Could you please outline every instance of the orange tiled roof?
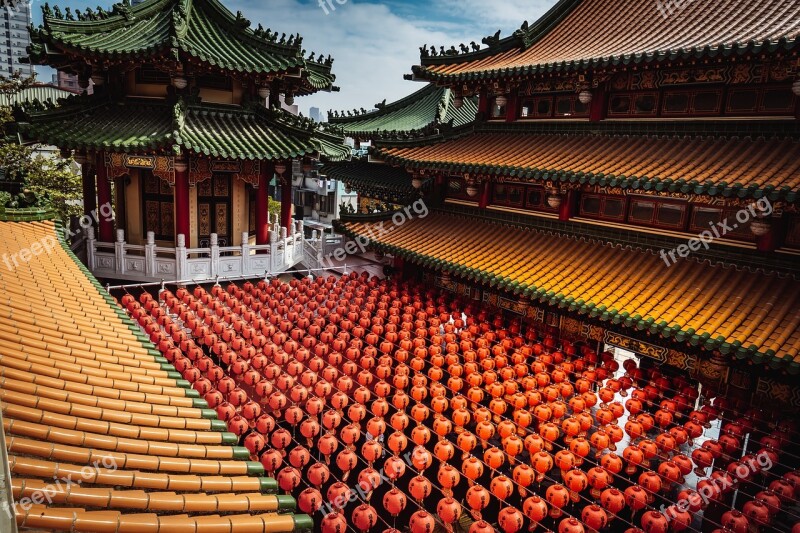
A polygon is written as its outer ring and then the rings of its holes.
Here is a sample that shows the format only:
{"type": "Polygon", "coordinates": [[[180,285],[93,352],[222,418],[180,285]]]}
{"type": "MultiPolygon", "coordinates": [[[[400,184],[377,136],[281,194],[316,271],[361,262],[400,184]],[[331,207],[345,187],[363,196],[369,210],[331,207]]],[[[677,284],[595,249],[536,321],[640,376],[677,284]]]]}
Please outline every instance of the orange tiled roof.
{"type": "Polygon", "coordinates": [[[262,464],[248,461],[250,452],[237,446],[236,435],[224,432],[225,426],[180,376],[145,340],[123,313],[62,247],[54,223],[46,222],[0,222],[0,399],[15,501],[48,491],[48,505],[16,505],[17,522],[21,529],[50,529],[84,531],[155,533],[195,531],[279,532],[309,526],[306,515],[277,514],[295,508],[293,498],[263,493],[278,486],[273,479],[263,477],[262,464]],[[19,253],[31,249],[27,263],[19,253]]]}
{"type": "Polygon", "coordinates": [[[476,53],[423,59],[421,67],[415,67],[416,74],[424,78],[443,80],[508,76],[544,70],[584,68],[612,63],[627,63],[694,55],[731,55],[747,48],[757,52],[765,51],[764,43],[771,43],[788,48],[796,45],[800,36],[800,4],[794,0],[739,0],[728,2],[713,0],[687,0],[681,8],[669,7],[676,2],[649,0],[563,0],[535,24],[490,48],[476,53]]]}
{"type": "Polygon", "coordinates": [[[682,260],[668,268],[657,254],[622,249],[608,245],[593,243],[440,213],[434,213],[423,219],[415,219],[386,232],[370,231],[372,223],[347,222],[343,229],[350,234],[375,235],[379,244],[414,261],[490,283],[586,314],[641,330],[645,329],[684,341],[778,366],[787,366],[791,372],[800,372],[800,284],[794,279],[709,266],[690,260],[682,260]]]}
{"type": "Polygon", "coordinates": [[[521,176],[563,181],[574,178],[584,182],[618,185],[624,181],[628,186],[661,189],[688,187],[687,192],[723,193],[727,188],[752,194],[757,191],[795,193],[800,189],[800,143],[794,140],[712,138],[576,135],[482,132],[429,145],[383,147],[378,149],[379,156],[391,163],[414,167],[428,167],[457,172],[471,172],[521,176]]]}

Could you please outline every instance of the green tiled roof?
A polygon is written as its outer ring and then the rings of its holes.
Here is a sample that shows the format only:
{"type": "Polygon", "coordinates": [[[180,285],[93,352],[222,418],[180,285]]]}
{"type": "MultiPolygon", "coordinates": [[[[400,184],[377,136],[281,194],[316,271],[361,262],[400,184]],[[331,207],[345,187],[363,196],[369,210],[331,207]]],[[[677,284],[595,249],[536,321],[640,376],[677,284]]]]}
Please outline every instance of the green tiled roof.
{"type": "Polygon", "coordinates": [[[351,136],[380,138],[395,133],[407,133],[425,129],[438,123],[448,123],[452,121],[454,128],[474,121],[477,110],[477,98],[464,98],[462,107],[458,108],[453,104],[453,95],[450,89],[438,87],[433,84],[429,84],[420,90],[398,101],[384,105],[379,110],[351,116],[329,116],[329,122],[342,128],[344,133],[351,136]]]}
{"type": "Polygon", "coordinates": [[[168,104],[143,100],[129,99],[121,103],[102,102],[87,105],[87,98],[75,98],[72,103],[67,102],[62,108],[31,114],[28,121],[20,125],[23,132],[35,139],[67,149],[98,149],[132,153],[159,150],[175,153],[181,148],[214,157],[237,159],[282,159],[319,154],[332,161],[341,161],[349,157],[350,151],[341,138],[315,130],[299,119],[282,112],[270,111],[262,107],[247,109],[230,106],[168,104]]]}
{"type": "Polygon", "coordinates": [[[134,7],[116,4],[111,11],[92,12],[90,21],[85,15],[81,15],[82,20],[75,20],[70,12],[69,19],[57,8],[54,12],[45,6],[43,26],[31,32],[30,62],[41,64],[69,63],[76,58],[95,56],[112,61],[127,60],[140,63],[146,59],[159,56],[172,61],[187,58],[233,73],[254,74],[269,74],[306,69],[311,72],[306,81],[316,89],[329,88],[334,78],[330,72],[330,61],[317,62],[304,59],[301,36],[288,38],[260,28],[254,30],[249,27],[250,23],[239,12],[235,16],[217,0],[148,0],[134,7]]]}
{"type": "Polygon", "coordinates": [[[11,95],[5,94],[0,94],[0,106],[12,107],[16,105],[38,101],[43,103],[48,102],[55,103],[60,99],[69,97],[75,94],[71,92],[51,85],[42,84],[29,87],[23,89],[17,93],[11,95]]]}
{"type": "Polygon", "coordinates": [[[321,173],[332,179],[338,180],[358,191],[361,195],[403,205],[409,204],[420,196],[420,191],[414,188],[412,184],[412,176],[402,168],[378,163],[370,163],[362,161],[352,161],[352,162],[332,164],[327,165],[321,169],[321,173]]]}

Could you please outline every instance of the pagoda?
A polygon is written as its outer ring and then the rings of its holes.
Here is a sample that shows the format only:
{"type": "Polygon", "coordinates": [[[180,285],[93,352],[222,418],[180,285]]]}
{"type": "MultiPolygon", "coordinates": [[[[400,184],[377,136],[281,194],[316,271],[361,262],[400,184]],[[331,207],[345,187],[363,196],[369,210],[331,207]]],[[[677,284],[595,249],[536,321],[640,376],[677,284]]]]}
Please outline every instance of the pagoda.
{"type": "Polygon", "coordinates": [[[267,209],[268,187],[275,177],[282,189],[280,225],[292,234],[291,168],[309,171],[313,160],[337,161],[350,157],[341,137],[323,132],[312,122],[281,110],[282,104],[290,105],[295,97],[335,89],[330,57],[304,52],[301,37],[252,26],[240,11],[234,15],[216,0],[148,0],[133,7],[126,0],[107,11],[101,8],[83,12],[44,5],[44,25],[31,30],[30,61],[77,75],[82,88],[94,84],[94,95],[73,97],[60,102],[60,106],[29,113],[21,128],[30,138],[58,146],[83,164],[84,201],[87,215],[105,204],[114,204],[116,220],[99,216],[99,243],[116,241],[123,229],[127,245],[185,246],[189,248],[222,246],[266,245],[277,225],[270,222],[267,209]]]}
{"type": "MultiPolygon", "coordinates": [[[[678,6],[635,0],[562,0],[533,25],[526,22],[509,37],[484,37],[483,46],[421,47],[420,62],[406,78],[450,91],[457,102],[477,99],[473,120],[426,129],[366,132],[373,141],[369,165],[334,164],[342,178],[371,196],[382,176],[390,176],[383,190],[414,185],[432,209],[430,215],[387,230],[393,213],[344,215],[338,228],[353,238],[369,238],[374,250],[393,257],[396,265],[415,265],[404,274],[483,303],[496,312],[499,321],[513,320],[556,349],[567,344],[614,345],[703,382],[708,390],[724,392],[746,405],[768,405],[779,399],[791,411],[800,411],[800,391],[792,381],[800,370],[800,288],[797,256],[800,251],[800,126],[800,77],[799,73],[800,7],[791,1],[718,3],[700,0],[678,6]]],[[[339,119],[343,128],[357,128],[370,114],[339,119]]]]}

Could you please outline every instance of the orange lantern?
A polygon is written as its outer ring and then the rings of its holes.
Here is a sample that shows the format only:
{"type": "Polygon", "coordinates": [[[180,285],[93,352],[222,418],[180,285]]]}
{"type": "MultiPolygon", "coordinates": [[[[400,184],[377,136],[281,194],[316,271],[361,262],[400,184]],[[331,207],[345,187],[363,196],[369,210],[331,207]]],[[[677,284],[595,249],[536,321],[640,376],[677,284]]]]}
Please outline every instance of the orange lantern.
{"type": "Polygon", "coordinates": [[[385,494],[383,500],[383,507],[393,516],[397,516],[405,509],[407,502],[406,494],[396,488],[393,488],[385,494]]]}
{"type": "Polygon", "coordinates": [[[458,501],[451,497],[447,497],[440,500],[437,506],[437,513],[441,520],[448,526],[453,527],[450,525],[460,517],[462,511],[461,506],[458,501]]]}
{"type": "Polygon", "coordinates": [[[492,447],[484,452],[484,462],[491,468],[495,470],[499,468],[504,464],[505,460],[505,454],[501,450],[496,447],[492,447]]]}
{"type": "MultiPolygon", "coordinates": [[[[322,533],[347,533],[348,525],[346,518],[341,513],[336,512],[325,515],[320,524],[322,533]]],[[[415,533],[425,533],[421,531],[415,533]]]]}
{"type": "Polygon", "coordinates": [[[473,482],[477,479],[483,474],[484,468],[483,463],[473,456],[471,456],[462,462],[462,471],[465,476],[473,482]]]}
{"type": "Polygon", "coordinates": [[[626,505],[629,507],[635,512],[645,507],[648,502],[648,496],[646,491],[641,487],[637,485],[633,485],[624,490],[624,497],[626,505]]]}
{"type": "Polygon", "coordinates": [[[599,500],[602,507],[607,511],[613,515],[617,515],[625,507],[626,503],[625,495],[616,488],[608,488],[602,492],[599,500]]]}
{"type": "Polygon", "coordinates": [[[563,485],[557,484],[549,486],[546,492],[546,498],[551,507],[550,512],[550,517],[557,518],[562,515],[562,508],[566,506],[570,500],[569,492],[563,485]]]}
{"type": "Polygon", "coordinates": [[[490,487],[491,492],[501,501],[507,501],[513,493],[513,483],[506,475],[501,475],[496,477],[491,480],[490,487]]]}
{"type": "Polygon", "coordinates": [[[667,533],[670,525],[669,520],[664,515],[657,511],[653,510],[649,510],[642,515],[641,521],[642,529],[647,533],[667,533]]]}
{"type": "Polygon", "coordinates": [[[575,518],[564,518],[559,524],[558,533],[583,533],[586,531],[580,521],[575,518]]]}
{"type": "Polygon", "coordinates": [[[297,502],[298,508],[304,513],[309,514],[313,514],[323,506],[323,499],[321,494],[316,488],[308,488],[303,490],[298,497],[297,502]]]}
{"type": "Polygon", "coordinates": [[[377,524],[378,516],[376,511],[370,504],[363,503],[354,509],[352,516],[353,524],[361,531],[367,531],[377,524]]]}
{"type": "Polygon", "coordinates": [[[490,498],[489,492],[483,487],[480,485],[476,484],[469,488],[466,494],[466,501],[469,507],[474,511],[480,512],[489,504],[490,498]]]}
{"type": "Polygon", "coordinates": [[[523,517],[521,512],[517,509],[513,507],[505,507],[498,513],[498,523],[503,531],[506,533],[515,533],[521,529],[523,525],[523,517]]]}
{"type": "Polygon", "coordinates": [[[605,527],[608,523],[608,516],[603,508],[595,504],[585,506],[581,513],[581,518],[583,522],[593,533],[605,527]]]}
{"type": "Polygon", "coordinates": [[[540,497],[535,495],[526,499],[523,503],[522,509],[524,513],[534,524],[542,521],[548,515],[548,507],[544,500],[540,497]]]}
{"type": "Polygon", "coordinates": [[[423,476],[416,476],[409,481],[409,492],[419,503],[425,498],[430,495],[432,486],[429,480],[423,476]]]}

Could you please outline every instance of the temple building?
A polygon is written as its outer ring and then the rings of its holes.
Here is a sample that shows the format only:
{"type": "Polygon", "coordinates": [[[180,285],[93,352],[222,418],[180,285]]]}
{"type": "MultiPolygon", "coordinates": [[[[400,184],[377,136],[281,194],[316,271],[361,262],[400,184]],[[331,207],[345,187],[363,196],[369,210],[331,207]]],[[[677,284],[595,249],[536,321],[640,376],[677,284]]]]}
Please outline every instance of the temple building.
{"type": "MultiPolygon", "coordinates": [[[[602,0],[562,1],[533,26],[526,23],[510,37],[484,39],[488,46],[476,51],[439,53],[425,47],[411,77],[452,92],[454,99],[479,98],[475,120],[432,131],[374,131],[370,165],[340,165],[370,195],[375,187],[358,174],[370,174],[376,182],[391,171],[395,187],[435,182],[427,197],[435,208],[433,215],[407,223],[373,243],[378,249],[424,268],[416,272],[440,285],[524,317],[551,338],[612,343],[712,380],[714,386],[768,403],[789,377],[800,372],[800,286],[797,281],[800,247],[800,165],[797,40],[800,30],[796,4],[780,3],[787,15],[761,20],[767,4],[756,6],[745,20],[729,21],[724,5],[700,1],[685,6],[657,32],[631,32],[631,16],[641,17],[642,2],[622,1],[612,9],[602,0]],[[702,33],[690,22],[701,16],[707,22],[702,33]]],[[[343,218],[341,229],[353,236],[365,234],[377,223],[354,215],[343,218]]],[[[337,119],[346,131],[379,130],[366,119],[337,119]]],[[[787,399],[800,409],[797,387],[787,399]]],[[[655,2],[644,13],[660,20],[655,2]]]]}
{"type": "Polygon", "coordinates": [[[297,37],[279,38],[209,0],[147,0],[139,5],[75,14],[52,9],[33,36],[32,59],[95,80],[96,95],[64,99],[59,106],[29,113],[24,131],[83,158],[88,212],[114,202],[116,221],[102,221],[86,267],[71,253],[64,228],[45,211],[0,208],[0,467],[0,530],[134,533],[379,533],[601,533],[800,533],[800,212],[800,58],[800,4],[792,0],[653,2],[646,0],[560,0],[545,16],[502,39],[497,33],[469,46],[425,47],[409,78],[426,83],[422,90],[372,111],[334,113],[326,130],[275,110],[280,100],[334,87],[329,61],[304,57],[297,37]],[[348,240],[306,239],[285,205],[277,223],[261,213],[267,183],[274,178],[291,193],[292,179],[317,170],[342,181],[364,198],[360,212],[344,214],[335,226],[348,240]],[[374,253],[395,266],[382,277],[345,267],[351,256],[326,272],[280,274],[300,260],[321,262],[328,243],[343,257],[374,253]],[[343,137],[370,144],[368,158],[348,161],[343,137]],[[116,274],[129,282],[104,289],[94,274],[116,274]]]}
{"type": "Polygon", "coordinates": [[[305,54],[300,36],[281,34],[260,26],[254,30],[242,13],[232,14],[215,0],[152,0],[133,6],[117,3],[111,11],[63,12],[45,5],[43,26],[33,30],[29,61],[77,75],[84,89],[92,80],[95,94],[62,101],[60,107],[31,113],[22,129],[31,138],[70,151],[83,166],[85,210],[88,215],[104,205],[113,205],[116,217],[98,217],[96,243],[91,244],[90,268],[101,276],[125,279],[203,279],[222,273],[255,274],[294,266],[292,257],[266,259],[262,249],[246,249],[247,245],[266,246],[280,239],[280,228],[285,228],[285,239],[301,234],[292,222],[291,162],[298,160],[306,172],[316,160],[337,161],[350,156],[341,138],[321,131],[313,122],[281,112],[281,102],[291,104],[295,98],[322,90],[335,90],[331,58],[305,54]],[[217,254],[211,248],[238,248],[238,263],[193,262],[184,249],[202,249],[206,256],[217,254]],[[270,221],[267,212],[267,185],[276,175],[284,185],[280,220],[270,221]]]}

